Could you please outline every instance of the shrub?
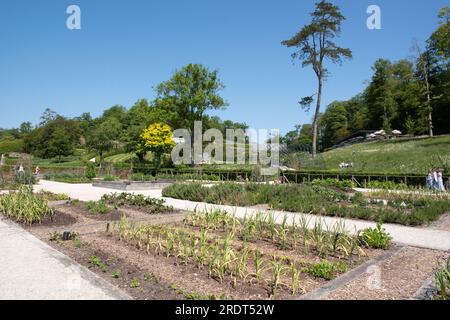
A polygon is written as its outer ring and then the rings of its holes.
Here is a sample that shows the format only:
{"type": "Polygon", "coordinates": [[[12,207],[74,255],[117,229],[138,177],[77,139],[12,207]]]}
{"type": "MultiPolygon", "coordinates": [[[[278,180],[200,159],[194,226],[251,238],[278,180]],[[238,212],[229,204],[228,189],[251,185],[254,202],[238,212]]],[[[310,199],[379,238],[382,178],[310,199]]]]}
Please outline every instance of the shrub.
{"type": "Polygon", "coordinates": [[[377,249],[382,249],[384,250],[388,249],[392,238],[389,233],[388,234],[379,222],[375,228],[368,228],[363,231],[361,235],[361,242],[365,245],[377,249]]]}
{"type": "Polygon", "coordinates": [[[110,209],[106,204],[104,200],[101,200],[96,202],[94,201],[90,201],[85,204],[86,209],[92,214],[105,214],[109,212],[111,210],[110,209]]]}
{"type": "Polygon", "coordinates": [[[450,258],[448,259],[447,260],[446,265],[440,267],[436,269],[434,273],[435,282],[441,300],[447,300],[447,294],[450,290],[450,258]]]}
{"type": "Polygon", "coordinates": [[[405,184],[403,183],[396,183],[392,181],[383,181],[371,180],[373,181],[368,182],[365,187],[367,188],[376,189],[380,189],[399,190],[405,190],[410,188],[405,184]]]}
{"type": "Polygon", "coordinates": [[[103,180],[109,182],[116,181],[119,179],[116,176],[108,174],[109,175],[105,175],[103,178],[103,180]]]}
{"type": "Polygon", "coordinates": [[[328,280],[329,280],[333,279],[338,272],[342,272],[346,271],[347,267],[345,264],[341,263],[334,263],[327,261],[321,261],[323,262],[316,263],[311,266],[308,270],[309,273],[316,277],[321,278],[328,280]]]}
{"type": "Polygon", "coordinates": [[[328,187],[335,187],[340,189],[346,191],[353,189],[355,186],[354,182],[351,180],[343,180],[328,178],[324,179],[315,179],[310,183],[313,185],[328,187]]]}
{"type": "Polygon", "coordinates": [[[183,199],[191,201],[204,201],[208,195],[208,189],[197,183],[187,184],[176,183],[163,189],[162,195],[165,197],[169,197],[179,199],[183,199]]]}
{"type": "Polygon", "coordinates": [[[175,184],[164,189],[163,196],[172,198],[226,205],[251,206],[258,204],[267,204],[273,209],[296,212],[370,220],[382,223],[396,223],[406,225],[418,225],[438,219],[441,214],[450,211],[450,202],[445,199],[435,199],[413,198],[407,195],[393,195],[385,205],[377,199],[372,199],[361,193],[356,193],[353,197],[326,187],[317,185],[301,185],[291,184],[275,185],[250,183],[244,184],[238,184],[229,182],[207,187],[198,183],[182,184],[175,184]]]}
{"type": "Polygon", "coordinates": [[[155,179],[156,178],[151,175],[147,175],[143,173],[135,173],[130,176],[130,180],[135,181],[154,181],[155,179]]]}
{"type": "Polygon", "coordinates": [[[152,214],[155,213],[163,213],[168,212],[173,210],[173,208],[165,205],[165,200],[161,199],[157,199],[138,194],[122,193],[113,193],[108,195],[104,195],[101,200],[107,203],[112,205],[116,208],[126,206],[135,206],[145,210],[147,212],[152,214]]]}
{"type": "Polygon", "coordinates": [[[89,180],[91,180],[95,178],[96,176],[96,164],[92,162],[89,162],[86,167],[85,177],[89,180]]]}
{"type": "Polygon", "coordinates": [[[40,196],[44,198],[49,201],[57,201],[70,200],[70,198],[67,194],[61,193],[56,194],[49,191],[43,190],[42,190],[37,194],[40,196]]]}
{"type": "Polygon", "coordinates": [[[37,222],[41,222],[42,219],[46,217],[52,217],[54,213],[52,209],[48,207],[48,201],[42,197],[34,194],[31,187],[21,186],[18,191],[1,196],[0,197],[0,212],[3,212],[6,216],[19,222],[30,224],[37,222]]]}

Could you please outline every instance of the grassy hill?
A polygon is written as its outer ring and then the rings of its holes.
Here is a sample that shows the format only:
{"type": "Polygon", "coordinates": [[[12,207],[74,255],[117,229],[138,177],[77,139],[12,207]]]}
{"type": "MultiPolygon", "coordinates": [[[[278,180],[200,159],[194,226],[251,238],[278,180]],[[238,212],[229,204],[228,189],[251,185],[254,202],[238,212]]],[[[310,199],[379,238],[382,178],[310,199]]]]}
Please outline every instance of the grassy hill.
{"type": "Polygon", "coordinates": [[[324,169],[337,172],[342,171],[339,167],[340,162],[353,162],[355,167],[352,169],[347,169],[355,172],[405,174],[426,174],[430,168],[440,167],[450,171],[450,135],[445,135],[432,138],[422,138],[400,139],[384,141],[377,141],[358,144],[332,150],[321,154],[321,160],[324,165],[324,169]]]}

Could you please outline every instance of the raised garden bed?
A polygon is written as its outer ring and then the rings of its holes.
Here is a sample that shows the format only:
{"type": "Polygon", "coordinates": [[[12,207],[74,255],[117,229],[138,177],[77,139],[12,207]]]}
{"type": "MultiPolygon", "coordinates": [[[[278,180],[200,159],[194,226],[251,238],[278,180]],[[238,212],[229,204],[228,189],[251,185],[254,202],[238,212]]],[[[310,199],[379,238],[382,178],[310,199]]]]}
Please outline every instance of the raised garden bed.
{"type": "Polygon", "coordinates": [[[94,179],[92,186],[97,187],[126,191],[150,190],[153,189],[162,189],[171,185],[175,183],[175,180],[165,180],[143,181],[132,181],[128,180],[112,181],[106,181],[99,179],[94,179]]]}

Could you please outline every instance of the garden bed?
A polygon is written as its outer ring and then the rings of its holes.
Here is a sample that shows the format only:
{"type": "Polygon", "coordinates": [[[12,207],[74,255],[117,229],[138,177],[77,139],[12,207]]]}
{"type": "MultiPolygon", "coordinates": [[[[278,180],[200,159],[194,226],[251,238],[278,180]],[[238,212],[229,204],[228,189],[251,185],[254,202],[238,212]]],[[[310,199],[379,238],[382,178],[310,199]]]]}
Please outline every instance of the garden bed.
{"type": "MultiPolygon", "coordinates": [[[[384,251],[362,247],[354,236],[343,232],[338,225],[326,231],[315,225],[315,231],[300,230],[300,220],[297,229],[273,225],[273,217],[249,219],[244,222],[222,212],[200,213],[188,213],[183,222],[177,213],[134,216],[134,212],[128,212],[128,217],[115,222],[101,222],[91,225],[88,220],[90,216],[83,213],[78,213],[84,220],[65,229],[31,225],[28,229],[42,239],[138,299],[289,299],[293,299],[322,286],[332,279],[378,255],[384,251]],[[67,242],[54,234],[67,229],[76,236],[67,242]],[[341,236],[332,240],[332,234],[341,236]],[[154,231],[151,235],[142,232],[154,231]]],[[[74,216],[77,207],[71,207],[74,216]]]]}
{"type": "Polygon", "coordinates": [[[106,181],[99,179],[94,179],[92,186],[97,187],[113,189],[125,191],[151,190],[152,189],[161,189],[171,185],[175,183],[175,180],[165,180],[143,181],[131,181],[127,180],[113,181],[106,181]]]}
{"type": "MultiPolygon", "coordinates": [[[[26,224],[26,229],[44,241],[64,253],[137,299],[297,299],[326,285],[333,280],[385,253],[381,248],[388,250],[389,238],[381,228],[350,234],[341,222],[331,226],[324,226],[320,221],[311,226],[304,215],[298,215],[294,221],[287,217],[278,224],[275,214],[260,213],[241,219],[221,211],[180,213],[166,206],[162,200],[127,194],[111,194],[94,203],[75,201],[53,201],[48,204],[53,211],[53,220],[44,217],[40,223],[26,224]],[[100,205],[121,213],[121,219],[98,219],[86,208],[95,208],[100,205]],[[64,216],[70,216],[76,222],[59,223],[57,219],[64,216]]],[[[46,194],[39,197],[60,198],[46,194]]]]}
{"type": "Polygon", "coordinates": [[[348,193],[336,188],[316,185],[275,185],[250,183],[244,184],[226,183],[209,186],[196,183],[178,183],[163,189],[163,196],[172,198],[223,205],[230,205],[246,207],[252,207],[260,205],[267,205],[269,209],[279,210],[291,212],[304,213],[345,218],[352,218],[375,221],[383,223],[393,223],[412,226],[422,225],[437,220],[444,214],[450,211],[450,201],[444,197],[432,197],[402,194],[391,194],[385,199],[361,193],[348,193]]]}

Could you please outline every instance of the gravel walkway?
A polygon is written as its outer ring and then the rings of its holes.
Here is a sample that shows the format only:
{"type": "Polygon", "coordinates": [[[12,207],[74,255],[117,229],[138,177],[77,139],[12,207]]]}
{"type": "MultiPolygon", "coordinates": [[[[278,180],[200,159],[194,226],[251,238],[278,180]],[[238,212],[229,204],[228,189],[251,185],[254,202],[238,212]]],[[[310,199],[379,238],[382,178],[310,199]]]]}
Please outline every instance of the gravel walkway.
{"type": "Polygon", "coordinates": [[[405,247],[392,257],[368,268],[365,272],[344,286],[331,292],[323,298],[331,300],[403,300],[412,298],[415,294],[429,278],[437,264],[442,262],[449,257],[449,253],[427,249],[423,249],[410,247],[405,247]]]}
{"type": "Polygon", "coordinates": [[[130,297],[85,268],[81,266],[68,257],[39,240],[19,226],[15,224],[0,218],[0,300],[26,300],[31,299],[54,300],[77,300],[81,299],[94,300],[129,299],[130,297]]]}

